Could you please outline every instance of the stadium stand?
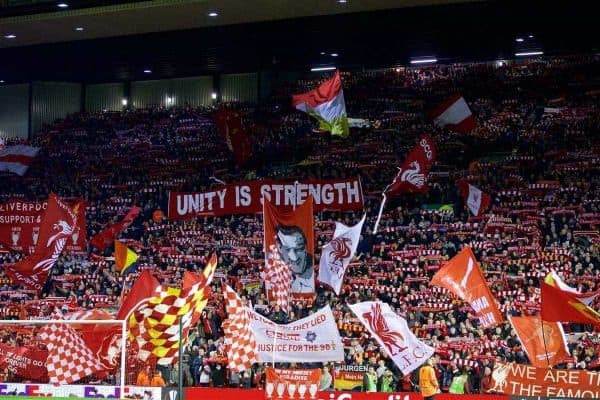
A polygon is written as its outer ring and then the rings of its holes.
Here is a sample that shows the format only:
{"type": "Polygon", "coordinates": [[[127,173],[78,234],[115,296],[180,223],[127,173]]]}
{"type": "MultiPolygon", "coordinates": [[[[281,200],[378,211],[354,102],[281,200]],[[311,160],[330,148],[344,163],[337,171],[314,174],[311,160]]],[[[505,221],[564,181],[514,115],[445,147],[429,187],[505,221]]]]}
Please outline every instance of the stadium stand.
{"type": "MultiPolygon", "coordinates": [[[[41,295],[12,284],[0,268],[0,319],[46,318],[55,306],[71,311],[116,308],[142,270],[148,269],[163,282],[178,285],[185,271],[201,271],[213,251],[219,255],[217,275],[208,306],[190,336],[182,363],[186,386],[258,387],[264,383],[263,366],[257,364],[243,376],[228,372],[224,377],[213,365],[224,364],[223,322],[225,314],[221,282],[227,282],[258,312],[279,323],[300,319],[329,303],[345,345],[346,364],[373,366],[381,377],[385,367],[393,371],[397,391],[415,391],[415,377],[403,377],[346,305],[377,298],[390,304],[421,340],[435,347],[439,361],[435,369],[444,392],[449,390],[456,368],[467,368],[471,394],[489,391],[489,374],[495,361],[529,362],[519,340],[508,321],[492,329],[482,329],[471,308],[446,291],[429,285],[432,275],[464,246],[471,245],[503,313],[515,316],[538,314],[540,301],[539,279],[555,269],[567,283],[585,293],[600,289],[599,180],[600,152],[597,80],[598,57],[583,55],[504,63],[472,63],[342,73],[348,116],[370,120],[370,127],[352,128],[348,140],[313,131],[314,123],[306,115],[290,108],[290,96],[316,87],[321,80],[305,79],[280,85],[268,101],[257,104],[226,104],[242,113],[252,147],[252,158],[239,169],[212,121],[213,108],[153,108],[92,114],[75,114],[45,128],[31,142],[42,149],[24,178],[4,173],[0,177],[0,197],[4,203],[14,197],[42,201],[53,190],[65,199],[85,198],[88,238],[120,219],[133,205],[143,208],[141,214],[120,238],[140,255],[136,270],[124,276],[115,271],[111,247],[103,253],[90,245],[84,252],[61,255],[41,295]],[[264,260],[262,216],[197,217],[183,222],[159,218],[157,209],[167,215],[169,190],[206,191],[219,185],[214,178],[227,182],[269,179],[343,178],[357,176],[361,178],[367,218],[358,248],[359,257],[348,271],[340,297],[320,286],[313,302],[295,302],[288,315],[268,302],[261,288],[260,268],[264,260]],[[426,194],[404,194],[387,203],[378,233],[372,231],[383,189],[392,181],[399,165],[423,131],[435,139],[439,155],[426,194]],[[439,102],[459,93],[468,101],[479,126],[466,135],[434,126],[428,114],[439,102]],[[493,196],[491,211],[478,217],[470,216],[455,182],[463,177],[493,196]]],[[[600,342],[597,330],[578,324],[565,324],[572,357],[557,367],[596,370],[599,366],[600,342]]],[[[315,215],[315,249],[319,249],[332,238],[335,220],[351,226],[360,220],[362,212],[321,212],[315,215]]],[[[2,328],[1,343],[36,347],[36,337],[2,328]]],[[[1,249],[0,264],[13,264],[25,256],[20,251],[1,249]]],[[[133,385],[142,366],[132,353],[126,381],[133,385]]],[[[1,381],[15,382],[22,380],[5,371],[1,381]]],[[[167,384],[172,381],[172,367],[162,370],[167,384]]],[[[85,378],[114,382],[115,376],[85,378]]]]}

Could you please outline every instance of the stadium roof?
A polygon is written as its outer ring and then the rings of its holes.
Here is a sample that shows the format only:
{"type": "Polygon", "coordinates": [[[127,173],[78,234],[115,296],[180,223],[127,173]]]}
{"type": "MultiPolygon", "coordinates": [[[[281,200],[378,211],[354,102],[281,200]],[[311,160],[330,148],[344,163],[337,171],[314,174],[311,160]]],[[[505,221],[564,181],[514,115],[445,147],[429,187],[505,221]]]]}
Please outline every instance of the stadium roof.
{"type": "Polygon", "coordinates": [[[0,26],[3,36],[11,33],[17,36],[14,40],[0,40],[0,47],[9,47],[139,34],[260,22],[362,12],[409,7],[471,2],[481,0],[366,0],[253,0],[154,0],[148,1],[82,0],[5,0],[8,4],[0,10],[0,26]],[[76,27],[83,27],[82,31],[75,31],[76,27]]]}
{"type": "Polygon", "coordinates": [[[0,76],[6,83],[35,80],[59,80],[93,82],[150,79],[230,72],[308,70],[311,66],[334,65],[344,68],[382,67],[408,63],[411,57],[433,55],[442,62],[511,58],[518,49],[543,47],[545,54],[595,50],[598,39],[598,25],[588,3],[582,1],[564,2],[524,1],[382,0],[292,0],[171,0],[117,2],[109,0],[76,1],[64,0],[68,7],[59,10],[58,1],[34,0],[0,0],[0,4],[30,2],[36,5],[3,8],[0,17],[0,76]],[[525,37],[525,43],[515,43],[516,37],[525,37]],[[208,15],[212,12],[219,13],[215,18],[208,15]]]}

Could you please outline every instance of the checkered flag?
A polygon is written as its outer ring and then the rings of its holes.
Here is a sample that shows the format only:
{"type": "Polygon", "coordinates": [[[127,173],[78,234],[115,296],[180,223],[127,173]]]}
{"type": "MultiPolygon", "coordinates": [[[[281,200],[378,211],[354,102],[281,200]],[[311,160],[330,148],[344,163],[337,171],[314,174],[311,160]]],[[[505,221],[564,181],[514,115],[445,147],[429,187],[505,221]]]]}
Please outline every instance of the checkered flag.
{"type": "Polygon", "coordinates": [[[157,288],[154,297],[147,300],[138,307],[131,315],[129,321],[129,338],[138,344],[138,357],[144,361],[155,361],[161,365],[170,365],[177,359],[180,342],[185,343],[190,327],[195,325],[208,301],[210,286],[217,264],[217,259],[214,253],[200,276],[186,272],[182,288],[175,288],[163,286],[157,288]],[[182,337],[179,336],[179,320],[182,325],[182,337]]]}
{"type": "MultiPolygon", "coordinates": [[[[66,324],[48,324],[41,330],[40,337],[48,349],[48,357],[46,363],[50,383],[57,384],[70,384],[78,381],[83,378],[104,370],[103,366],[96,356],[85,343],[79,334],[70,326],[66,324]]],[[[57,319],[62,319],[60,312],[55,312],[53,316],[57,319]]]]}
{"type": "Polygon", "coordinates": [[[249,316],[246,308],[237,294],[231,287],[225,285],[224,291],[226,311],[229,317],[222,324],[225,336],[225,343],[228,361],[228,367],[233,371],[240,373],[251,368],[253,363],[258,362],[257,347],[254,335],[251,329],[249,316]]]}
{"type": "Polygon", "coordinates": [[[268,259],[264,269],[264,277],[267,294],[270,300],[274,300],[276,304],[280,306],[283,311],[288,312],[291,292],[292,276],[292,272],[290,266],[284,262],[281,258],[279,251],[275,245],[271,245],[268,259]]]}

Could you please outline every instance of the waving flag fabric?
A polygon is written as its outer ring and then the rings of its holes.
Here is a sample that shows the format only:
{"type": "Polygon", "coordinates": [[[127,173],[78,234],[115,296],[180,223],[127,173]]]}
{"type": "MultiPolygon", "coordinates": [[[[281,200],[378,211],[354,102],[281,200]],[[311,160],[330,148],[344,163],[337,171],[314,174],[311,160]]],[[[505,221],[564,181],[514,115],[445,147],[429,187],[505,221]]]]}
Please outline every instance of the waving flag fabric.
{"type": "Polygon", "coordinates": [[[358,318],[398,367],[405,376],[426,362],[434,354],[434,349],[418,340],[416,336],[411,332],[405,319],[393,312],[388,304],[380,302],[363,302],[348,306],[358,318]]]}
{"type": "Polygon", "coordinates": [[[149,270],[145,269],[141,273],[122,302],[115,318],[119,320],[126,319],[129,314],[146,301],[153,297],[161,285],[157,279],[153,276],[149,270]]]}
{"type": "Polygon", "coordinates": [[[101,250],[105,250],[117,237],[124,229],[131,225],[131,223],[135,220],[142,210],[138,207],[134,206],[129,211],[125,217],[119,222],[111,225],[106,228],[101,232],[93,237],[90,241],[91,244],[101,250]]]}
{"type": "Polygon", "coordinates": [[[318,280],[326,284],[332,288],[337,295],[339,295],[346,270],[356,251],[359,241],[360,235],[366,216],[364,215],[360,222],[351,228],[336,221],[336,226],[332,241],[323,247],[321,256],[318,276],[318,280]]]}
{"type": "Polygon", "coordinates": [[[431,114],[435,125],[442,127],[447,127],[459,133],[467,133],[474,129],[477,125],[476,121],[464,98],[460,95],[457,95],[444,102],[434,109],[431,114]]]}
{"type": "Polygon", "coordinates": [[[214,120],[220,134],[225,141],[230,151],[233,153],[236,164],[240,166],[246,163],[252,154],[252,148],[246,132],[243,127],[241,115],[238,111],[225,109],[221,109],[215,113],[214,120]]]}
{"type": "Polygon", "coordinates": [[[139,306],[131,315],[128,322],[130,339],[137,342],[138,348],[138,355],[141,360],[150,362],[155,361],[161,365],[170,365],[177,359],[180,340],[184,345],[190,328],[197,322],[208,301],[208,292],[217,264],[217,259],[214,253],[200,276],[185,271],[183,288],[159,287],[156,291],[156,295],[139,306]],[[179,337],[179,330],[180,320],[182,325],[183,337],[179,337]]]}
{"type": "Polygon", "coordinates": [[[383,198],[376,221],[374,229],[374,233],[376,233],[385,203],[388,197],[393,197],[401,193],[426,193],[428,190],[428,175],[430,170],[434,164],[436,159],[436,150],[435,143],[429,135],[423,135],[418,141],[417,145],[413,148],[404,161],[392,183],[385,188],[382,194],[383,198]]]}
{"type": "Polygon", "coordinates": [[[487,328],[492,327],[500,323],[503,319],[495,300],[484,278],[480,268],[470,247],[465,247],[436,273],[431,280],[431,284],[448,289],[464,301],[469,303],[476,313],[483,328],[487,328]]]}
{"type": "Polygon", "coordinates": [[[475,216],[482,214],[490,205],[492,200],[491,196],[483,192],[475,186],[471,185],[465,180],[462,180],[458,182],[460,192],[471,213],[475,216]]]}
{"type": "Polygon", "coordinates": [[[576,298],[583,303],[589,307],[600,294],[600,289],[593,292],[582,293],[564,283],[555,271],[551,271],[544,279],[544,282],[549,285],[557,288],[565,292],[576,298]]]}
{"type": "Polygon", "coordinates": [[[115,250],[114,254],[115,258],[115,270],[122,275],[129,271],[131,266],[137,261],[138,255],[132,250],[117,240],[115,240],[115,250]]]}
{"type": "Polygon", "coordinates": [[[16,146],[11,146],[0,149],[0,171],[7,171],[22,176],[26,173],[33,159],[39,153],[39,148],[25,145],[14,145],[16,146]]]}
{"type": "Polygon", "coordinates": [[[321,84],[318,88],[302,94],[292,96],[292,106],[301,111],[305,112],[314,117],[319,121],[321,129],[328,131],[335,135],[346,137],[349,135],[349,126],[341,80],[339,72],[337,70],[333,77],[321,84]]]}
{"type": "Polygon", "coordinates": [[[70,384],[78,381],[83,378],[104,370],[103,366],[81,337],[71,326],[64,324],[47,324],[41,331],[40,338],[48,349],[48,358],[46,362],[50,383],[57,384],[70,384]]]}
{"type": "Polygon", "coordinates": [[[513,317],[509,316],[509,320],[513,327],[532,365],[542,368],[550,367],[562,362],[566,357],[570,357],[564,333],[561,324],[556,322],[543,322],[539,316],[513,317]]]}
{"type": "Polygon", "coordinates": [[[225,285],[224,291],[225,301],[225,306],[228,317],[222,324],[228,361],[228,368],[233,371],[240,373],[251,368],[252,364],[258,361],[257,347],[256,340],[250,326],[250,320],[247,309],[235,291],[230,287],[225,285]]]}
{"type": "Polygon", "coordinates": [[[72,235],[77,224],[77,216],[82,203],[78,201],[73,208],[64,202],[55,194],[51,193],[48,199],[48,205],[43,215],[38,240],[33,254],[12,266],[7,266],[5,270],[15,284],[20,284],[32,289],[41,290],[47,279],[50,271],[56,262],[67,242],[67,239],[72,235]]]}
{"type": "Polygon", "coordinates": [[[544,321],[559,322],[574,322],[594,325],[600,328],[600,313],[583,303],[571,294],[560,289],[541,282],[541,317],[544,321]]]}

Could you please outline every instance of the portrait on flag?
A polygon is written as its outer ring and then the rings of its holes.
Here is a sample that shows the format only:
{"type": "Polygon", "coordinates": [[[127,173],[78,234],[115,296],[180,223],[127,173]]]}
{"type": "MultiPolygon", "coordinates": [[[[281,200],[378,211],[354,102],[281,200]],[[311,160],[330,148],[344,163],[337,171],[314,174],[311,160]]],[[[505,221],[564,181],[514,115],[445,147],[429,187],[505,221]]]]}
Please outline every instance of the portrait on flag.
{"type": "Polygon", "coordinates": [[[315,288],[315,278],[313,262],[314,246],[314,229],[312,197],[310,195],[304,203],[291,212],[282,211],[272,205],[268,200],[264,199],[264,222],[265,280],[266,289],[269,300],[275,300],[280,306],[287,308],[286,300],[290,297],[310,298],[314,296],[315,288]]]}

